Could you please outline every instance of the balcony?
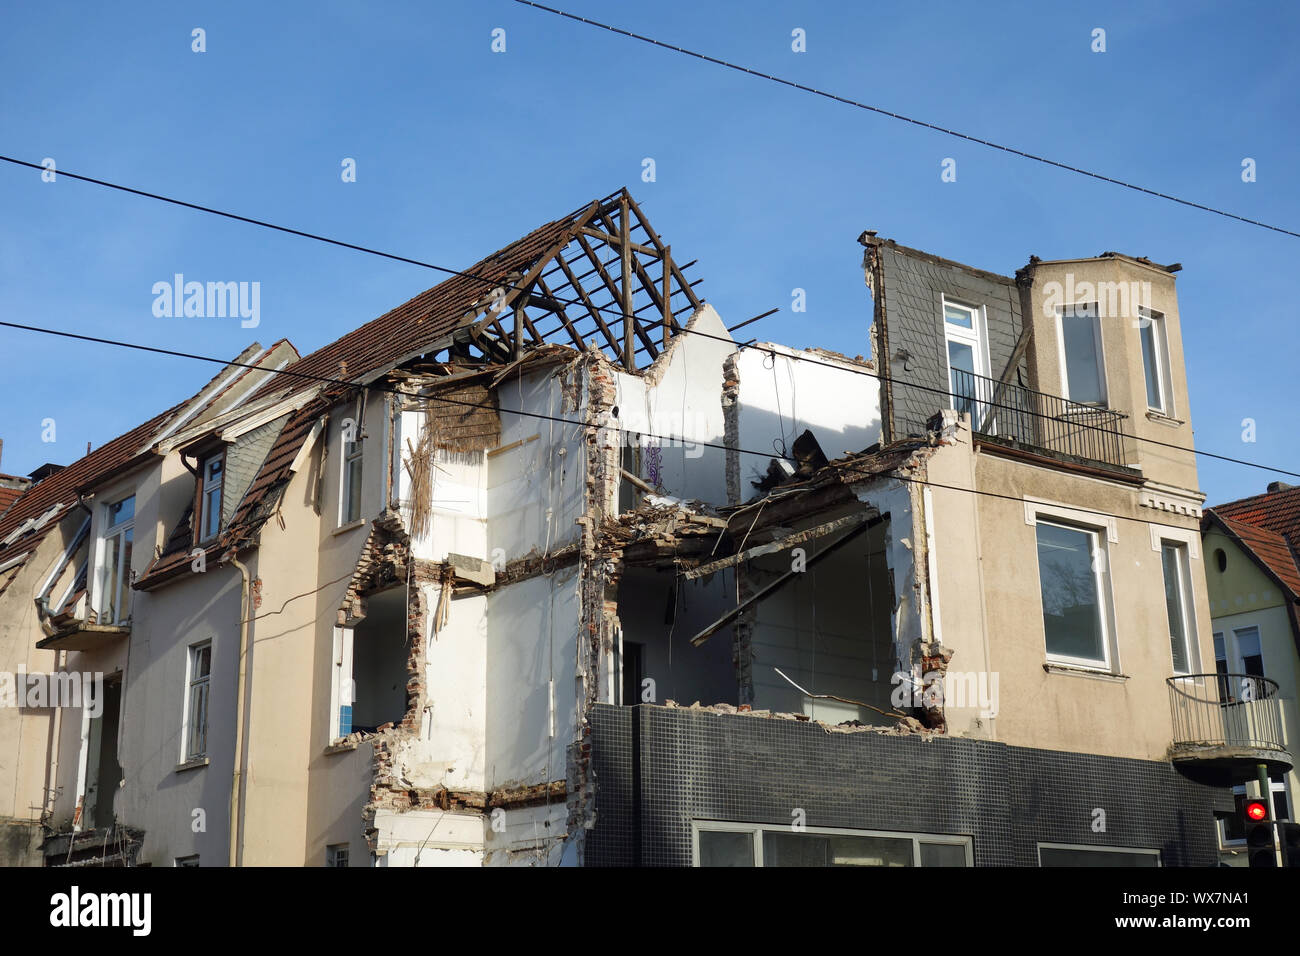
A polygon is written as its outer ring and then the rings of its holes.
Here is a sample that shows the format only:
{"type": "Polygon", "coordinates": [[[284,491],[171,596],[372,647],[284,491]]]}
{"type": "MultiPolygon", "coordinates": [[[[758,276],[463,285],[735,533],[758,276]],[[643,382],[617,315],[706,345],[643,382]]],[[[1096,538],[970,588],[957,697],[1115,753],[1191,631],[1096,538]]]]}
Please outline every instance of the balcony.
{"type": "Polygon", "coordinates": [[[1169,757],[1179,769],[1191,776],[1222,785],[1256,778],[1258,764],[1267,764],[1269,775],[1291,771],[1293,761],[1286,745],[1282,704],[1275,681],[1257,675],[1216,673],[1171,677],[1166,679],[1173,723],[1173,737],[1169,757]]]}
{"type": "Polygon", "coordinates": [[[952,367],[950,371],[952,408],[970,415],[973,430],[983,442],[1041,457],[1139,475],[1129,461],[1129,440],[1123,425],[1128,416],[1115,410],[1076,402],[952,367]]]}

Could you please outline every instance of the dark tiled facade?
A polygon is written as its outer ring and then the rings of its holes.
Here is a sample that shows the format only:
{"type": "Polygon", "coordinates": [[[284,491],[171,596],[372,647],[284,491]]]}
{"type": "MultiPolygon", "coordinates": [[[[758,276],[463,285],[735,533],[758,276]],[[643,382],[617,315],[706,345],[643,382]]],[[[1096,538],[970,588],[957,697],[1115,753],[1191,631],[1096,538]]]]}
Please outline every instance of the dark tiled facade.
{"type": "Polygon", "coordinates": [[[873,733],[830,733],[814,723],[643,705],[634,708],[600,704],[591,711],[592,763],[596,785],[596,823],[586,842],[585,861],[588,865],[690,866],[692,862],[691,820],[721,820],[789,826],[794,808],[803,808],[808,826],[971,836],[975,865],[1037,865],[1037,843],[1158,848],[1164,866],[1213,866],[1218,862],[1213,811],[1231,806],[1230,794],[1185,780],[1169,763],[1020,748],[970,738],[924,738],[873,733]],[[1093,808],[1106,810],[1106,833],[1092,831],[1093,808]]]}
{"type": "MultiPolygon", "coordinates": [[[[1020,293],[1014,279],[963,267],[885,241],[878,247],[883,266],[890,359],[876,355],[878,366],[893,376],[893,438],[926,434],[926,421],[939,409],[949,407],[949,368],[944,325],[943,297],[959,303],[986,309],[989,358],[993,378],[999,377],[1009,362],[1022,329],[1020,293]],[[897,358],[900,352],[908,354],[906,359],[897,358]]],[[[1028,385],[1026,360],[1022,358],[1019,377],[1012,382],[1028,385]]]]}

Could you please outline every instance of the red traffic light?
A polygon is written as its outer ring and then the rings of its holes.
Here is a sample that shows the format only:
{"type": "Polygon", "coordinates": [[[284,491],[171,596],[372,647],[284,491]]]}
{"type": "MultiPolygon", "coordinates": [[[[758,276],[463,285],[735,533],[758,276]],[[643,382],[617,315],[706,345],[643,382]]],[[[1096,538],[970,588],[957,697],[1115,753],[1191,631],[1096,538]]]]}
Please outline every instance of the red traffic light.
{"type": "Polygon", "coordinates": [[[1251,800],[1245,804],[1245,814],[1248,819],[1254,821],[1262,821],[1268,818],[1268,806],[1264,801],[1256,800],[1251,800]]]}

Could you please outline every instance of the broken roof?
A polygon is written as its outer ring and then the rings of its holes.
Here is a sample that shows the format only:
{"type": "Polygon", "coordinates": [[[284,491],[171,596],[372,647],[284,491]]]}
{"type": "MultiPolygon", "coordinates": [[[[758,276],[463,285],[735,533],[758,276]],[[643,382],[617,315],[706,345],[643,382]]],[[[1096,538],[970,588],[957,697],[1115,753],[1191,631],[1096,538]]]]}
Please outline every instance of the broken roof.
{"type": "MultiPolygon", "coordinates": [[[[270,385],[292,393],[317,388],[321,393],[289,418],[213,550],[244,547],[274,510],[297,456],[317,420],[352,391],[404,366],[420,364],[435,374],[447,375],[450,363],[491,365],[505,373],[533,350],[545,353],[559,342],[585,352],[591,341],[612,360],[631,371],[645,371],[684,327],[678,317],[702,304],[674,258],[625,188],[539,227],[472,266],[293,363],[291,373],[270,385]]],[[[148,587],[183,572],[190,562],[184,535],[173,531],[166,550],[137,581],[136,587],[148,587]]]]}
{"type": "MultiPolygon", "coordinates": [[[[539,227],[473,265],[303,358],[292,370],[301,375],[363,383],[422,355],[445,352],[467,358],[498,362],[516,360],[525,349],[560,340],[582,351],[593,338],[608,357],[632,371],[650,364],[682,326],[677,317],[693,310],[701,303],[667,248],[625,188],[539,227]]],[[[311,383],[305,379],[294,379],[302,388],[311,383]]]]}

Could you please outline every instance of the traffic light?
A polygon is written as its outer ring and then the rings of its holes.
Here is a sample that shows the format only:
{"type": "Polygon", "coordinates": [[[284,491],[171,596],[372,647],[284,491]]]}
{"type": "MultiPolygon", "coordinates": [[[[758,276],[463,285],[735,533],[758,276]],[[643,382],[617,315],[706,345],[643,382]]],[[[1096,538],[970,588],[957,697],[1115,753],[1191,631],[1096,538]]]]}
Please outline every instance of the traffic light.
{"type": "Polygon", "coordinates": [[[1249,866],[1263,868],[1276,866],[1276,847],[1273,822],[1269,816],[1269,807],[1267,799],[1249,798],[1243,802],[1243,811],[1249,866]]]}
{"type": "Polygon", "coordinates": [[[1300,868],[1300,823],[1288,822],[1278,822],[1278,828],[1284,866],[1289,868],[1293,867],[1300,868]]]}

